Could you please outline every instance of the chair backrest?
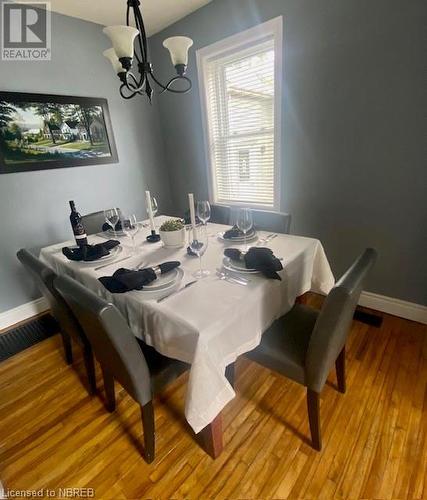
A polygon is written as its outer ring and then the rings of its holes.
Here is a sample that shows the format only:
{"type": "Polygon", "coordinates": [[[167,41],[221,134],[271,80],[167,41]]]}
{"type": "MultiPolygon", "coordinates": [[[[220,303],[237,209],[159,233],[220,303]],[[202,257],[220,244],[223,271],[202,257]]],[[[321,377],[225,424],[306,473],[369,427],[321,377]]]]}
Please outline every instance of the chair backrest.
{"type": "MultiPolygon", "coordinates": [[[[291,215],[287,213],[266,211],[256,209],[252,209],[253,224],[255,229],[260,230],[274,232],[274,233],[289,234],[291,222],[291,215]]],[[[230,211],[229,222],[232,226],[236,223],[238,211],[238,208],[232,208],[230,211]]]]}
{"type": "MultiPolygon", "coordinates": [[[[82,216],[82,221],[86,231],[87,235],[95,234],[101,232],[103,224],[106,223],[104,214],[104,210],[101,211],[93,212],[82,216]]],[[[118,207],[119,217],[121,213],[118,207]]]]}
{"type": "Polygon", "coordinates": [[[210,221],[213,223],[228,225],[230,224],[230,207],[228,206],[211,204],[211,214],[210,221]]]}
{"type": "Polygon", "coordinates": [[[355,310],[368,273],[376,261],[377,253],[374,249],[368,248],[362,253],[331,290],[326,298],[318,317],[310,339],[305,361],[306,379],[307,388],[320,392],[334,363],[345,344],[350,328],[355,310]]]}
{"type": "Polygon", "coordinates": [[[291,215],[287,213],[277,212],[264,211],[260,210],[252,210],[253,220],[254,226],[256,229],[278,233],[289,234],[290,230],[291,220],[291,215]]]}
{"type": "Polygon", "coordinates": [[[58,293],[53,284],[54,280],[57,276],[55,272],[26,249],[20,249],[17,253],[17,257],[32,277],[40,291],[48,302],[52,314],[60,326],[61,331],[71,336],[81,344],[85,344],[88,342],[74,315],[60,294],[58,293]]]}
{"type": "Polygon", "coordinates": [[[150,401],[152,397],[150,373],[146,361],[137,341],[125,320],[116,307],[68,276],[60,276],[54,280],[54,286],[71,308],[88,338],[94,353],[103,368],[113,376],[138,403],[144,405],[150,401]]]}

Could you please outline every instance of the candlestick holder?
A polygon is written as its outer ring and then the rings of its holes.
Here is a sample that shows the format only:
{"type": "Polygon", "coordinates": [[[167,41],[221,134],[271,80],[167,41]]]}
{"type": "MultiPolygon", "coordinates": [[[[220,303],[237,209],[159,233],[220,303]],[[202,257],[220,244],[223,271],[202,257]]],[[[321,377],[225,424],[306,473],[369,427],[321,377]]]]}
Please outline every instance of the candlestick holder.
{"type": "Polygon", "coordinates": [[[151,234],[146,237],[146,240],[150,243],[155,243],[160,241],[160,235],[155,232],[155,230],[151,230],[151,234]]]}

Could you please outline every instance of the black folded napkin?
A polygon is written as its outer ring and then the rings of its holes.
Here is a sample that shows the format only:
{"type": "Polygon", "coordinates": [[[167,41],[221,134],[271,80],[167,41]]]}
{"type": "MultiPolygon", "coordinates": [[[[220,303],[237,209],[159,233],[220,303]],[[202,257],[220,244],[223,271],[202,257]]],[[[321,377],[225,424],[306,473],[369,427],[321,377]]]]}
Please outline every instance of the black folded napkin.
{"type": "MultiPolygon", "coordinates": [[[[106,222],[102,225],[102,230],[103,232],[111,230],[111,225],[106,222]]],[[[120,220],[116,223],[115,227],[115,231],[121,231],[122,229],[122,224],[120,220]]]]}
{"type": "MultiPolygon", "coordinates": [[[[228,239],[240,237],[244,237],[244,234],[235,224],[232,228],[224,232],[223,237],[223,238],[228,239]]],[[[251,230],[247,232],[246,236],[249,237],[253,235],[254,231],[254,229],[249,229],[251,230]]]]}
{"type": "Polygon", "coordinates": [[[108,241],[101,243],[93,245],[84,245],[77,248],[72,248],[66,247],[62,248],[62,252],[69,260],[78,261],[92,261],[97,260],[109,254],[109,251],[121,243],[116,240],[108,240],[108,241]]]}
{"type": "Polygon", "coordinates": [[[158,274],[164,274],[180,266],[180,261],[170,261],[159,265],[154,268],[145,268],[137,271],[124,268],[120,268],[111,276],[100,277],[99,280],[111,293],[122,293],[134,290],[142,290],[144,286],[149,284],[157,279],[158,274]]]}
{"type": "Polygon", "coordinates": [[[229,248],[224,251],[224,255],[233,260],[239,260],[243,261],[248,269],[254,269],[263,273],[268,278],[281,280],[281,278],[277,272],[283,269],[281,261],[275,257],[271,249],[263,247],[251,247],[246,253],[234,248],[229,248]]]}

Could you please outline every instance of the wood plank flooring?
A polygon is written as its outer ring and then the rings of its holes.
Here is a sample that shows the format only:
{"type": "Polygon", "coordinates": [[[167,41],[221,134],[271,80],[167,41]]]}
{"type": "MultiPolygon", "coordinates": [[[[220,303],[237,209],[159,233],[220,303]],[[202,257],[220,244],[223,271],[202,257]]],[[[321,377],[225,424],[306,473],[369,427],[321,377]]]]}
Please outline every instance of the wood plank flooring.
{"type": "Polygon", "coordinates": [[[383,326],[378,329],[354,321],[347,349],[347,394],[337,393],[335,375],[331,374],[321,398],[321,415],[323,434],[323,450],[319,454],[310,447],[304,388],[241,357],[236,364],[236,397],[224,410],[224,452],[216,461],[207,456],[194,440],[183,416],[187,375],[177,380],[155,403],[157,444],[155,461],[148,466],[139,455],[138,447],[142,433],[138,406],[117,386],[117,411],[111,415],[104,409],[101,378],[98,372],[99,396],[89,397],[79,378],[84,376],[82,361],[75,347],[76,360],[73,369],[64,363],[59,335],[47,340],[0,364],[0,481],[9,489],[56,489],[68,487],[93,488],[97,499],[185,498],[252,499],[275,498],[336,498],[419,499],[427,497],[427,326],[384,314],[383,326]]]}

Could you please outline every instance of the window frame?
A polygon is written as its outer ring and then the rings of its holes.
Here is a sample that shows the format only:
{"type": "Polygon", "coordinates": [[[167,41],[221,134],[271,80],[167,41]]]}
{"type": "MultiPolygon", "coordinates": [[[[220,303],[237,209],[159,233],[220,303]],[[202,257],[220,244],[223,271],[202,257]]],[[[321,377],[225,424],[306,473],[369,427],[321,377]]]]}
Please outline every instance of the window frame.
{"type": "Polygon", "coordinates": [[[239,206],[276,211],[280,211],[281,202],[282,140],[282,112],[283,50],[283,16],[279,16],[270,20],[211,44],[196,51],[196,57],[204,142],[205,159],[208,177],[208,185],[210,202],[217,205],[230,206],[239,206]],[[207,93],[206,89],[207,73],[206,62],[219,56],[227,57],[227,53],[243,50],[257,43],[261,43],[271,37],[273,38],[275,55],[274,78],[274,168],[273,205],[263,205],[255,202],[247,203],[236,201],[218,201],[214,164],[210,145],[213,141],[209,123],[209,107],[207,101],[207,93]]]}

